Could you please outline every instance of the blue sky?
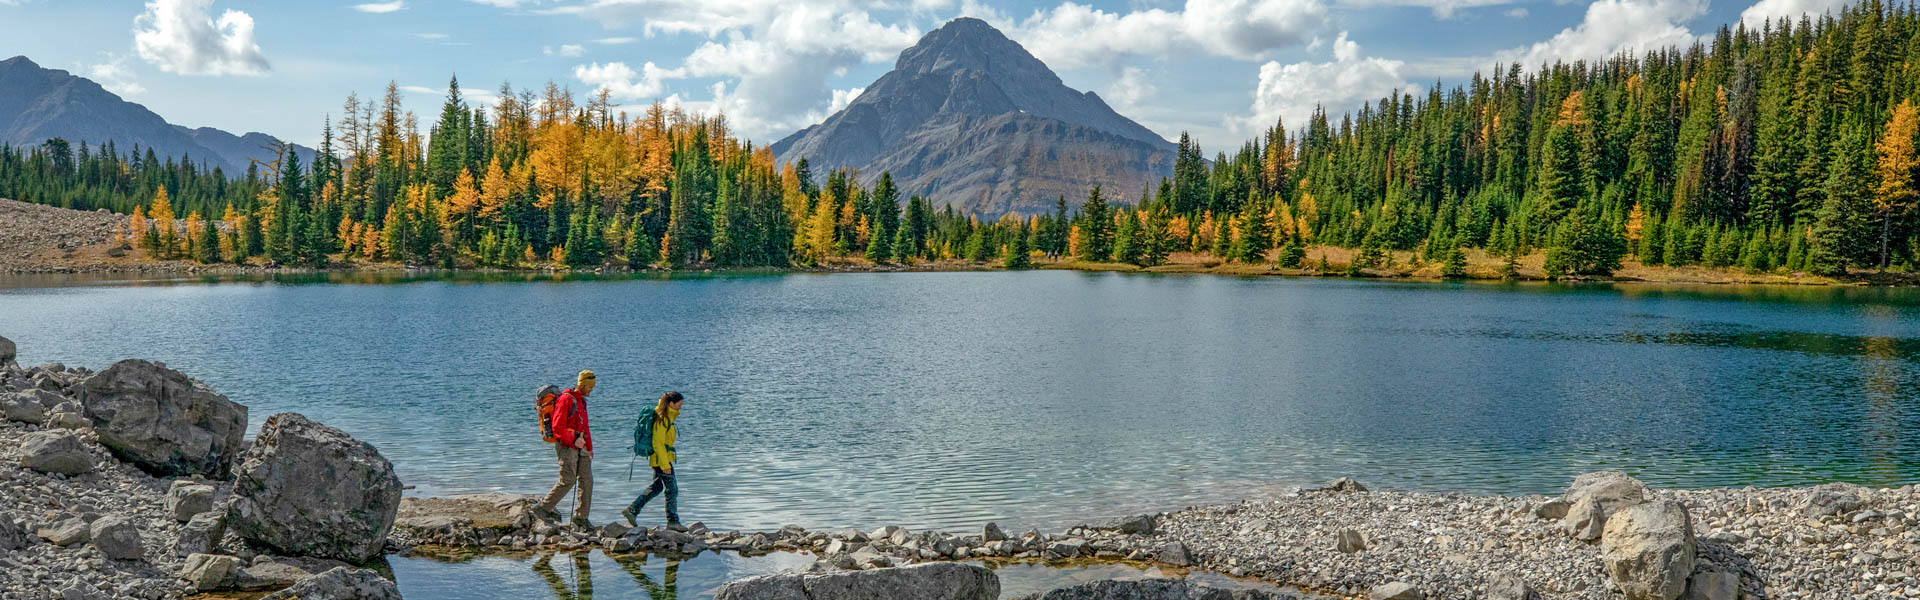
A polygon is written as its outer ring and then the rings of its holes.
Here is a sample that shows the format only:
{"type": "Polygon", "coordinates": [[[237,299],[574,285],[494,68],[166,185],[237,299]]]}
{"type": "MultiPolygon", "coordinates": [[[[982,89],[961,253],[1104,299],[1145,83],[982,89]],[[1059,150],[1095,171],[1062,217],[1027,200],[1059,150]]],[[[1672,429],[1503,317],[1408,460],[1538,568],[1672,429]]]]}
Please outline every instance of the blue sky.
{"type": "Polygon", "coordinates": [[[405,103],[429,124],[454,73],[474,102],[486,103],[503,82],[536,89],[551,80],[582,94],[605,87],[622,103],[636,108],[658,99],[701,112],[723,111],[740,134],[766,144],[827,116],[880,75],[922,34],[957,16],[983,17],[1053,67],[1072,88],[1096,91],[1116,109],[1170,139],[1190,130],[1210,152],[1233,147],[1283,116],[1295,128],[1316,103],[1342,113],[1392,90],[1456,84],[1475,70],[1499,62],[1594,58],[1619,51],[1688,42],[1724,23],[1837,10],[1844,0],[1763,0],[1729,3],[1694,0],[1140,0],[1132,1],[940,0],[366,0],[344,2],[263,0],[0,0],[0,58],[16,55],[91,78],[177,124],[264,132],[305,144],[317,143],[322,118],[337,113],[349,91],[377,99],[389,79],[403,86],[405,103]]]}

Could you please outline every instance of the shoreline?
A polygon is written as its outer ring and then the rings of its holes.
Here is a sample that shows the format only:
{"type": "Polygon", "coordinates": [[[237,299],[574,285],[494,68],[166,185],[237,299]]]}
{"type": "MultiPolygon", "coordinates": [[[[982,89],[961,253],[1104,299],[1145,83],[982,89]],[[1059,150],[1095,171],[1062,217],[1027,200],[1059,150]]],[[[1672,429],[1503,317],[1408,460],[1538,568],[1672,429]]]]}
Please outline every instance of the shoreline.
{"type": "MultiPolygon", "coordinates": [[[[836,273],[1005,271],[997,261],[977,263],[955,259],[940,259],[907,265],[875,264],[856,257],[838,257],[816,266],[713,268],[674,270],[655,269],[538,267],[521,269],[473,268],[440,269],[391,263],[353,263],[323,268],[269,267],[263,264],[199,263],[145,258],[142,251],[112,240],[113,233],[128,217],[101,211],[84,212],[0,198],[0,229],[30,232],[16,239],[0,240],[0,275],[104,275],[227,276],[446,273],[555,275],[584,274],[731,273],[836,273]]],[[[1125,263],[1085,262],[1065,257],[1038,260],[1032,270],[1198,274],[1244,277],[1292,277],[1374,279],[1401,281],[1555,281],[1543,276],[1544,253],[1537,252],[1518,260],[1516,278],[1502,278],[1503,260],[1478,249],[1469,249],[1464,278],[1444,278],[1440,264],[1431,261],[1414,264],[1411,251],[1391,251],[1388,267],[1363,269],[1352,275],[1345,271],[1357,250],[1328,246],[1309,246],[1304,266],[1328,262],[1330,269],[1278,267],[1272,259],[1258,264],[1230,263],[1210,255],[1174,252],[1165,264],[1145,268],[1125,263]]],[[[1843,280],[1800,273],[1749,272],[1735,268],[1644,266],[1629,258],[1612,276],[1565,278],[1557,281],[1589,283],[1652,283],[1659,284],[1920,287],[1920,274],[1856,272],[1843,280]]]]}

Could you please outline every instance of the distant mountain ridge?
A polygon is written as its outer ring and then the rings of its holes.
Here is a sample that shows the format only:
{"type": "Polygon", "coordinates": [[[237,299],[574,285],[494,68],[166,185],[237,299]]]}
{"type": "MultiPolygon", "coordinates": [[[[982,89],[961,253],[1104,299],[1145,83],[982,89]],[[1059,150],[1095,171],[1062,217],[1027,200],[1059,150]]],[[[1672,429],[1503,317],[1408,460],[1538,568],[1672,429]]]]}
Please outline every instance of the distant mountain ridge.
{"type": "MultiPolygon", "coordinates": [[[[272,160],[275,156],[266,148],[277,138],[258,132],[237,135],[210,127],[192,129],[172,124],[138,103],[128,102],[92,81],[63,70],[42,68],[23,55],[0,61],[0,142],[20,146],[33,146],[55,137],[96,147],[110,140],[121,154],[132,152],[136,145],[142,149],[151,148],[157,156],[178,160],[185,157],[199,164],[221,167],[230,178],[244,174],[251,159],[272,160]]],[[[303,160],[310,160],[314,152],[308,148],[295,146],[303,160]]]]}
{"type": "Polygon", "coordinates": [[[1051,210],[1056,198],[1063,195],[1076,205],[1094,184],[1106,184],[1110,195],[1130,198],[1145,186],[1171,174],[1175,145],[1109,107],[1097,94],[1069,89],[1049,67],[982,20],[961,17],[931,32],[901,54],[894,69],[876,80],[843,110],[770,146],[782,163],[807,159],[816,173],[843,167],[857,168],[866,184],[889,171],[904,194],[918,194],[971,213],[992,217],[1010,211],[1028,214],[1051,210]]]}

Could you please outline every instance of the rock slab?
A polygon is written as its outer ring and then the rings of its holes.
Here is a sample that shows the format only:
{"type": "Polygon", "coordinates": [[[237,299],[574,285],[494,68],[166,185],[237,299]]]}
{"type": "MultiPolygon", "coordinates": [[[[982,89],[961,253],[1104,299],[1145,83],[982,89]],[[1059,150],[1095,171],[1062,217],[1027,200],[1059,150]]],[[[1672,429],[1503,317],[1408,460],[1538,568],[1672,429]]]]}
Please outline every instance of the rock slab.
{"type": "Polygon", "coordinates": [[[1258,590],[1227,590],[1189,581],[1172,579],[1146,579],[1142,580],[1101,580],[1024,597],[1020,600],[1294,600],[1296,595],[1258,590]]]}
{"type": "Polygon", "coordinates": [[[143,360],[124,360],[75,384],[75,395],[80,399],[88,421],[99,434],[100,442],[117,456],[158,477],[201,475],[224,479],[241,444],[247,422],[247,408],[211,391],[206,385],[166,366],[143,360]]]}
{"type": "Polygon", "coordinates": [[[338,567],[299,581],[286,589],[264,596],[261,600],[401,600],[401,596],[394,583],[383,578],[373,570],[347,567],[338,567]]]}
{"type": "Polygon", "coordinates": [[[361,564],[380,556],[397,515],[402,487],[389,462],[372,446],[296,413],[283,413],[267,418],[251,447],[240,457],[228,513],[228,528],[245,538],[288,555],[330,558],[361,564]]]}
{"type": "Polygon", "coordinates": [[[731,582],[720,588],[714,600],[995,600],[999,597],[1000,585],[997,577],[990,569],[977,565],[943,562],[904,567],[808,574],[791,573],[757,577],[731,582]]]}

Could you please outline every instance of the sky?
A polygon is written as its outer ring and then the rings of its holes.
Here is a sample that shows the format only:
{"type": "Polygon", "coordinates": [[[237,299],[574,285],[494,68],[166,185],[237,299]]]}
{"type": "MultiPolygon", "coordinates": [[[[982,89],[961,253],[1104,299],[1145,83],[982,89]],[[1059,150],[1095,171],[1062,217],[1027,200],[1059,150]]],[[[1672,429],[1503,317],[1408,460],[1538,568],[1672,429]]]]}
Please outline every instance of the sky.
{"type": "Polygon", "coordinates": [[[1723,24],[1838,11],[1845,0],[1758,0],[1754,3],[1699,0],[388,0],[310,1],[260,0],[0,0],[0,58],[23,54],[42,66],[82,75],[180,125],[262,133],[316,146],[325,118],[338,115],[349,92],[376,99],[390,80],[401,87],[405,104],[430,126],[454,76],[468,101],[487,106],[505,83],[538,90],[550,80],[583,95],[603,88],[632,113],[657,100],[703,114],[724,113],[737,133],[764,146],[828,116],[851,101],[923,34],[960,15],[989,21],[1054,69],[1074,89],[1095,91],[1117,110],[1171,140],[1188,131],[1210,152],[1234,148],[1283,119],[1292,130],[1319,104],[1335,115],[1392,92],[1457,86],[1477,70],[1504,63],[1535,65],[1694,42],[1723,24]]]}

